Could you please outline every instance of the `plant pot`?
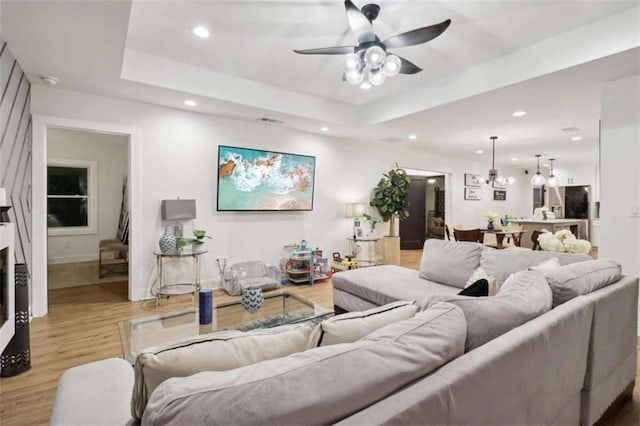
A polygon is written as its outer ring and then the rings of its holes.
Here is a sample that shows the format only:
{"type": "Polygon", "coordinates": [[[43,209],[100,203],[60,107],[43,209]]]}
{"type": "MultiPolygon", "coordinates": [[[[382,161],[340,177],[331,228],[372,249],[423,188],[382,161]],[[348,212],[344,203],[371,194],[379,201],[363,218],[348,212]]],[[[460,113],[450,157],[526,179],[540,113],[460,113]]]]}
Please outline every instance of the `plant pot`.
{"type": "Polygon", "coordinates": [[[384,236],[382,240],[382,247],[383,263],[387,265],[400,265],[400,236],[384,236]]]}

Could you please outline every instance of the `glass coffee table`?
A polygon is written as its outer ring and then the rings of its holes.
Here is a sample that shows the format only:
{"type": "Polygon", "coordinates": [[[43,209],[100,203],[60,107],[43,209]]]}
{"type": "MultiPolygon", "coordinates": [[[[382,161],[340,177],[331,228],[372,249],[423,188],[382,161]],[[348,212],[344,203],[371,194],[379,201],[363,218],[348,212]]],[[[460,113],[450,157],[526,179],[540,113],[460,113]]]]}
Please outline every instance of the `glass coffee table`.
{"type": "Polygon", "coordinates": [[[333,311],[300,296],[284,291],[265,294],[263,307],[255,313],[250,313],[244,309],[240,300],[213,305],[212,324],[199,325],[199,312],[197,308],[193,308],[157,315],[122,321],[118,323],[121,341],[123,356],[127,361],[134,363],[138,354],[146,348],[169,343],[190,337],[225,330],[240,330],[245,331],[260,328],[268,328],[286,324],[309,322],[318,322],[327,317],[333,315],[333,311]]]}

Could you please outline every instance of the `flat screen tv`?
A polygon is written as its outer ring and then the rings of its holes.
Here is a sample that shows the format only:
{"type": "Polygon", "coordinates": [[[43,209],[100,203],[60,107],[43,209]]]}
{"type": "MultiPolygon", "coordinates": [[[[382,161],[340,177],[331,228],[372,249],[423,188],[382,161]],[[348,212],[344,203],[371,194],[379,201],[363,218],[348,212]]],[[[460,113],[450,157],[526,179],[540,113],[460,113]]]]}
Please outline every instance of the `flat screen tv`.
{"type": "Polygon", "coordinates": [[[278,152],[227,146],[220,145],[218,152],[217,211],[309,211],[313,209],[313,204],[315,169],[315,157],[278,152]]]}

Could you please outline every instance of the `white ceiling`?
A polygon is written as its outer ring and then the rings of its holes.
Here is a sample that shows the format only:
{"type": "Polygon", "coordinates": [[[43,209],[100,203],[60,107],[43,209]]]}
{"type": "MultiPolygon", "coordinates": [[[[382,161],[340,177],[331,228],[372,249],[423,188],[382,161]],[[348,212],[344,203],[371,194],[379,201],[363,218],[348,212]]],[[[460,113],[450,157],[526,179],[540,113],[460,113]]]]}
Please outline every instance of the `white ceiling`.
{"type": "Polygon", "coordinates": [[[323,124],[331,127],[330,136],[364,139],[402,139],[398,144],[430,152],[474,157],[476,148],[490,152],[489,135],[499,135],[497,163],[529,166],[534,153],[544,153],[570,161],[591,161],[596,154],[601,83],[640,71],[640,7],[637,1],[455,1],[383,0],[380,16],[373,25],[381,38],[451,18],[453,23],[443,35],[424,45],[398,49],[398,53],[425,69],[421,74],[391,78],[383,86],[366,91],[341,82],[341,57],[296,55],[292,50],[350,44],[355,41],[347,26],[343,1],[283,0],[225,1],[14,1],[2,0],[2,34],[33,84],[40,84],[38,75],[56,75],[62,87],[187,109],[182,103],[187,97],[199,101],[195,111],[248,119],[265,116],[283,120],[285,126],[317,133],[323,124]],[[579,127],[584,141],[571,144],[560,128],[579,127]],[[196,39],[190,32],[195,25],[207,25],[212,35],[207,39],[196,39]],[[516,119],[510,115],[516,109],[525,109],[529,115],[516,119]],[[415,141],[405,140],[410,132],[419,135],[415,141]],[[528,161],[510,162],[514,156],[528,161]]]}

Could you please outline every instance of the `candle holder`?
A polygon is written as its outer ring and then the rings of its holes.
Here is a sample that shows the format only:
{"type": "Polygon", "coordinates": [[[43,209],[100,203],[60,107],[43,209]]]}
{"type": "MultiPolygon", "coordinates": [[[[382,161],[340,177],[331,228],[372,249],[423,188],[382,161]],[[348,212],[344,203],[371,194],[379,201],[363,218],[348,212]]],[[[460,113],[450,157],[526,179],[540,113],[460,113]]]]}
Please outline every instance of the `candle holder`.
{"type": "Polygon", "coordinates": [[[10,223],[10,218],[8,212],[12,207],[10,206],[0,206],[0,222],[5,223],[10,223]]]}

